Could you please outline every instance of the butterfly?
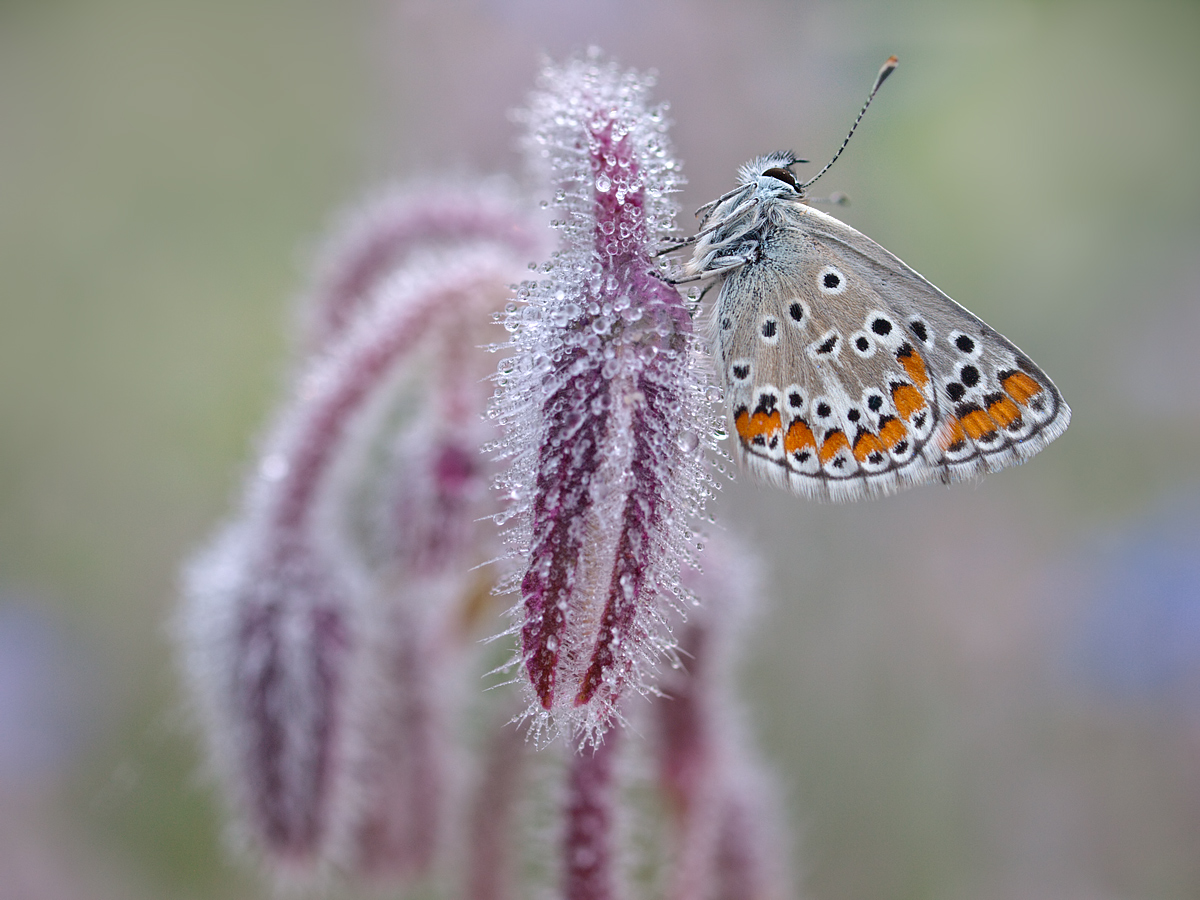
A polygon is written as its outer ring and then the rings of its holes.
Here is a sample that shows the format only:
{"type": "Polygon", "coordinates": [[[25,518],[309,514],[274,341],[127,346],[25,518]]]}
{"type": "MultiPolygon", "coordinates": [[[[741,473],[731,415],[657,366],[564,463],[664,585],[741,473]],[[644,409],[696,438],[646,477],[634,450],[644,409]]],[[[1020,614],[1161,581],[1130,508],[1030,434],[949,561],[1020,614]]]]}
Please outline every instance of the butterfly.
{"type": "Polygon", "coordinates": [[[840,501],[879,496],[936,479],[950,483],[1028,460],[1066,430],[1071,412],[1053,382],[1019,348],[873,240],[808,203],[806,191],[840,156],[880,85],[897,64],[894,56],[886,63],[841,149],[816,177],[801,184],[791,170],[800,160],[788,152],[754,158],[740,169],[737,188],[700,209],[701,231],[686,242],[695,246],[681,282],[709,279],[720,290],[712,313],[709,337],[718,379],[723,384],[736,458],[756,477],[814,499],[840,501]]]}

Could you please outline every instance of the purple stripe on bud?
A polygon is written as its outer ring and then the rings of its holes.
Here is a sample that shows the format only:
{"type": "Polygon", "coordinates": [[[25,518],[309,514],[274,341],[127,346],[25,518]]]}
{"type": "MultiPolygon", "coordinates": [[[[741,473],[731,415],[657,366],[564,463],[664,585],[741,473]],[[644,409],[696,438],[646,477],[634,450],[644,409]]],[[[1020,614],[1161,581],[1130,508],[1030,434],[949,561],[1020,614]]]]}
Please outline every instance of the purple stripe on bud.
{"type": "Polygon", "coordinates": [[[263,844],[283,862],[300,861],[314,852],[322,838],[330,794],[331,771],[336,763],[335,737],[341,726],[343,675],[349,643],[343,598],[323,577],[322,568],[310,554],[298,549],[272,564],[281,568],[274,576],[257,580],[258,591],[244,599],[233,652],[234,714],[245,729],[242,768],[249,774],[247,802],[263,844]]]}
{"type": "Polygon", "coordinates": [[[652,583],[656,559],[661,554],[659,530],[663,527],[660,504],[672,500],[670,463],[680,448],[671,445],[674,435],[665,409],[680,402],[672,388],[670,371],[662,372],[652,362],[635,381],[638,395],[628,431],[634,447],[629,460],[629,488],[621,515],[611,582],[590,662],[575,700],[576,705],[588,704],[604,686],[609,704],[616,704],[636,659],[623,648],[643,645],[651,639],[639,610],[656,599],[645,594],[657,586],[652,583]]]}
{"type": "Polygon", "coordinates": [[[570,379],[546,403],[546,444],[569,451],[546,456],[537,474],[537,488],[533,508],[533,533],[530,549],[530,563],[520,584],[525,606],[525,621],[521,633],[525,664],[538,699],[544,709],[551,710],[569,608],[586,535],[582,526],[594,502],[589,482],[598,470],[605,417],[580,412],[598,405],[602,410],[610,404],[605,385],[590,368],[570,379]]]}

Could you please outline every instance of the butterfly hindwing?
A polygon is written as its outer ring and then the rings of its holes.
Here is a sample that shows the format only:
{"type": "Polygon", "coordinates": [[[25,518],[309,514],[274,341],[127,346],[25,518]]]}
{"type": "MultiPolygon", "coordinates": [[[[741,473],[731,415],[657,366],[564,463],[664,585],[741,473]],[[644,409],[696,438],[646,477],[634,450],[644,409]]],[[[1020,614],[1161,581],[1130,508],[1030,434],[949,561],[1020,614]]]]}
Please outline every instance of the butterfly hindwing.
{"type": "Polygon", "coordinates": [[[779,226],[760,229],[758,257],[726,274],[714,312],[713,341],[739,459],[759,477],[815,499],[845,500],[880,495],[936,478],[951,481],[1021,462],[1065,430],[1070,413],[1051,381],[1016,347],[869,238],[833,218],[800,203],[771,200],[788,206],[779,226]]]}
{"type": "Polygon", "coordinates": [[[828,215],[809,209],[805,220],[811,223],[808,234],[824,252],[849,254],[856,275],[881,292],[927,362],[941,413],[935,438],[925,453],[944,481],[954,481],[1027,460],[1067,429],[1071,413],[1051,379],[1009,340],[954,301],[877,243],[828,215]]]}

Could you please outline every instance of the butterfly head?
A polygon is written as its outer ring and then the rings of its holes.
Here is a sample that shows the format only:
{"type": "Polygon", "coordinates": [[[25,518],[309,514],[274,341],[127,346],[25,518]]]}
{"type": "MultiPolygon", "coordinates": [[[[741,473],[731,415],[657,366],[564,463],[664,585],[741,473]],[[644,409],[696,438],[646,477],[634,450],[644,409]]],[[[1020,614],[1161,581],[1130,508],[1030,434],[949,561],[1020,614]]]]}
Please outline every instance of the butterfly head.
{"type": "Polygon", "coordinates": [[[759,198],[801,199],[804,195],[803,188],[792,170],[793,165],[807,161],[797,158],[792,152],[779,152],[758,157],[741,166],[739,172],[739,183],[744,186],[752,187],[759,198]]]}

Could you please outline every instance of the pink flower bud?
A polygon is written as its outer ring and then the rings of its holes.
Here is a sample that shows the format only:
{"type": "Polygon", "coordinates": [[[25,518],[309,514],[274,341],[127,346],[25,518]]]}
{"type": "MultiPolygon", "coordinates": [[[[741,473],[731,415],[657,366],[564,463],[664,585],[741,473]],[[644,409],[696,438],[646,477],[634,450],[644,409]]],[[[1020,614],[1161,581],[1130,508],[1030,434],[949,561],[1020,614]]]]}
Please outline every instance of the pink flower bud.
{"type": "Polygon", "coordinates": [[[679,571],[697,543],[692,528],[709,490],[702,452],[712,432],[688,306],[652,261],[660,239],[673,228],[674,207],[667,197],[681,181],[669,149],[661,110],[647,107],[648,80],[591,56],[547,71],[527,113],[529,155],[545,172],[561,212],[562,247],[545,280],[524,287],[526,304],[509,314],[515,357],[502,366],[497,412],[508,433],[503,449],[514,462],[500,483],[513,500],[510,541],[524,565],[517,584],[522,598],[514,613],[520,640],[519,661],[527,676],[530,710],[541,728],[593,734],[608,726],[623,694],[648,691],[653,665],[672,644],[663,619],[680,593],[679,571]]]}
{"type": "Polygon", "coordinates": [[[481,511],[464,501],[472,475],[468,461],[480,452],[479,416],[484,400],[477,386],[484,366],[460,367],[443,379],[435,371],[416,372],[418,388],[438,410],[460,429],[427,454],[429,465],[410,474],[419,479],[434,474],[433,496],[408,503],[408,533],[425,535],[420,552],[373,554],[354,526],[356,493],[402,363],[421,358],[418,352],[466,343],[476,355],[482,328],[463,327],[462,319],[485,328],[521,267],[508,249],[482,243],[411,262],[388,278],[373,301],[358,308],[353,322],[301,371],[292,395],[267,441],[237,520],[189,571],[183,636],[192,687],[204,712],[215,764],[228,785],[244,831],[274,864],[298,872],[337,858],[371,870],[386,855],[404,870],[428,864],[438,830],[427,821],[442,802],[439,668],[450,654],[449,614],[466,590],[429,591],[418,599],[436,611],[389,643],[387,630],[398,614],[385,598],[394,579],[436,575],[436,559],[450,559],[453,578],[464,578],[471,528],[481,511]],[[403,827],[371,805],[381,796],[402,800],[403,827]],[[464,378],[477,395],[472,417],[461,408],[464,378]],[[393,749],[405,772],[379,765],[381,748],[393,749]]]}
{"type": "Polygon", "coordinates": [[[397,187],[378,193],[346,214],[320,255],[314,285],[305,304],[307,346],[316,351],[340,335],[370,301],[376,288],[417,250],[436,248],[458,248],[480,240],[509,247],[517,258],[533,257],[542,249],[529,220],[500,188],[466,192],[446,184],[431,184],[419,189],[397,187]]]}

